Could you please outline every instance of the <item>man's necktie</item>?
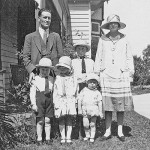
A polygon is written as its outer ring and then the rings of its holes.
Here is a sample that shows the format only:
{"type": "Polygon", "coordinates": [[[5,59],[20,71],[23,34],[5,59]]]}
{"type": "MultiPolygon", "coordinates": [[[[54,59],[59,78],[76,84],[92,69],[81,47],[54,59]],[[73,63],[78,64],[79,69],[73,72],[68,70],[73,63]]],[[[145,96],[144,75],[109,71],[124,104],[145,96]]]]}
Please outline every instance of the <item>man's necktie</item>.
{"type": "Polygon", "coordinates": [[[47,39],[47,33],[48,32],[44,31],[43,40],[46,45],[47,39]]]}
{"type": "Polygon", "coordinates": [[[48,77],[45,77],[45,93],[49,93],[49,82],[48,77]]]}
{"type": "Polygon", "coordinates": [[[81,57],[82,61],[82,73],[86,73],[86,69],[85,60],[84,58],[86,57],[81,57]]]}

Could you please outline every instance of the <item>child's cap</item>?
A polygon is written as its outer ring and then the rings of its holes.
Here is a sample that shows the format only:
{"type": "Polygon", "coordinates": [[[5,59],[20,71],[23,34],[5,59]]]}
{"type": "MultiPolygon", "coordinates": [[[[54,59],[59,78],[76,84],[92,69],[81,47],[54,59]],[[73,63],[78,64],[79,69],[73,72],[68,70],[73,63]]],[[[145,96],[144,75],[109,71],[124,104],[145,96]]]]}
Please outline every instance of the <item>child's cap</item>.
{"type": "Polygon", "coordinates": [[[91,73],[87,75],[86,80],[87,81],[93,79],[95,79],[99,84],[99,76],[98,75],[94,73],[91,73]]]}
{"type": "Polygon", "coordinates": [[[40,58],[39,64],[36,65],[37,68],[44,67],[50,68],[54,68],[54,66],[52,66],[52,61],[48,58],[42,58],[41,60],[40,58]]]}
{"type": "Polygon", "coordinates": [[[56,67],[62,66],[67,68],[71,70],[72,68],[72,61],[70,57],[66,56],[62,56],[59,60],[58,64],[56,64],[56,67]]]}
{"type": "Polygon", "coordinates": [[[73,48],[76,52],[76,47],[79,46],[84,46],[88,49],[86,51],[88,52],[90,49],[90,47],[88,43],[84,40],[80,40],[80,41],[76,43],[73,45],[73,48]]]}

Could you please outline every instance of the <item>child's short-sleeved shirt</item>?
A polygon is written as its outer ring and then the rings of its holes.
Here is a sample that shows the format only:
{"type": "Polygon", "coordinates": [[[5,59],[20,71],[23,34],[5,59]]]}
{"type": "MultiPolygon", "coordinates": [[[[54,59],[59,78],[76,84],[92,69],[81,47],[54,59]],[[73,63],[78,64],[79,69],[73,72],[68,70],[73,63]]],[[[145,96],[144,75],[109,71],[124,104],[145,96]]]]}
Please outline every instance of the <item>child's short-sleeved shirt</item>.
{"type": "MultiPolygon", "coordinates": [[[[39,76],[35,76],[35,78],[36,79],[32,80],[32,84],[30,90],[30,99],[32,104],[36,103],[36,91],[40,91],[41,92],[45,91],[45,78],[39,76]]],[[[49,82],[49,90],[52,91],[53,89],[53,77],[49,76],[48,78],[49,82]]]]}
{"type": "Polygon", "coordinates": [[[92,59],[88,58],[83,58],[85,59],[86,73],[82,73],[82,59],[78,58],[74,59],[72,61],[72,65],[74,72],[74,74],[77,78],[79,83],[80,82],[84,82],[86,77],[86,74],[93,72],[94,68],[94,61],[92,59]]]}
{"type": "Polygon", "coordinates": [[[102,113],[102,108],[103,107],[99,108],[100,104],[99,106],[98,103],[102,103],[102,98],[101,93],[97,90],[91,90],[86,87],[80,92],[80,94],[78,96],[78,107],[79,111],[78,113],[83,115],[84,116],[88,116],[86,115],[93,116],[99,116],[100,114],[100,110],[102,113]]]}

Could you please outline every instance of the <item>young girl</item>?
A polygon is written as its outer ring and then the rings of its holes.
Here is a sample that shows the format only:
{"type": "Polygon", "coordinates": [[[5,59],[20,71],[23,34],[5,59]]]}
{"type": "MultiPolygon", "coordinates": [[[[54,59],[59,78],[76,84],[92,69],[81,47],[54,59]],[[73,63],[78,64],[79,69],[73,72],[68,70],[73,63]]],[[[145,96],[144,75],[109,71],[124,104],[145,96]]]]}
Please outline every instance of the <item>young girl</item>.
{"type": "Polygon", "coordinates": [[[57,74],[54,86],[54,92],[53,97],[54,101],[55,115],[56,118],[59,118],[59,127],[61,135],[61,144],[65,143],[65,142],[69,143],[73,142],[71,141],[72,125],[72,120],[73,118],[76,114],[76,109],[75,105],[76,101],[77,81],[73,75],[72,72],[72,67],[71,63],[72,63],[71,59],[67,56],[63,56],[59,59],[59,63],[56,65],[58,72],[58,76],[57,74]]]}
{"type": "Polygon", "coordinates": [[[53,117],[54,114],[52,98],[53,84],[53,77],[49,76],[50,71],[53,67],[52,68],[52,63],[50,59],[46,58],[42,58],[39,62],[39,64],[35,66],[39,69],[39,75],[35,76],[35,80],[32,80],[32,84],[30,90],[30,98],[33,112],[34,110],[36,115],[36,119],[37,125],[36,123],[37,137],[37,144],[40,145],[42,144],[43,138],[42,140],[43,125],[45,124],[46,143],[49,145],[52,141],[50,138],[51,127],[50,122],[50,118],[53,117]]]}
{"type": "Polygon", "coordinates": [[[102,110],[102,98],[101,93],[97,90],[99,78],[96,74],[92,73],[88,74],[86,79],[87,87],[86,87],[82,90],[78,96],[78,114],[82,114],[83,116],[83,124],[85,132],[86,138],[85,136],[84,141],[90,140],[91,143],[94,143],[95,134],[96,130],[96,122],[97,116],[103,117],[102,110]],[[90,130],[89,128],[90,125],[90,130]]]}

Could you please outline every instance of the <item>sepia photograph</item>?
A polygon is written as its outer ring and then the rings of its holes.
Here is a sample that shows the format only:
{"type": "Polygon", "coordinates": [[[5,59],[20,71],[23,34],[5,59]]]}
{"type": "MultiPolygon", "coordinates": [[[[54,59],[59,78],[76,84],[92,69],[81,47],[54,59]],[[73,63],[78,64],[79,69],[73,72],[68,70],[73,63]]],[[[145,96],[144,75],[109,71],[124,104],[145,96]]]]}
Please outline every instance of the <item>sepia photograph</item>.
{"type": "Polygon", "coordinates": [[[150,5],[150,0],[0,0],[0,150],[150,150],[150,46],[150,19],[149,15],[150,5]]]}

